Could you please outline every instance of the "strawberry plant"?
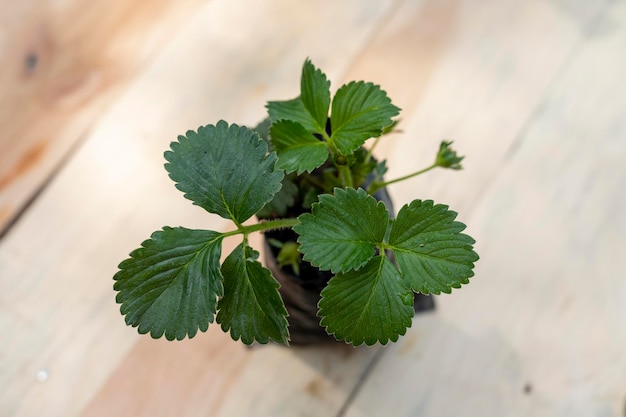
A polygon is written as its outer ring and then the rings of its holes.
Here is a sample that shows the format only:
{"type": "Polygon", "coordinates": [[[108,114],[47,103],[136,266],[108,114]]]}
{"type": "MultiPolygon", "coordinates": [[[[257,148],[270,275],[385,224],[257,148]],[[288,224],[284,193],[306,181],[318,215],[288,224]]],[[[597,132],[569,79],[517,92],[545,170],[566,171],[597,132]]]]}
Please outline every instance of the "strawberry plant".
{"type": "Polygon", "coordinates": [[[463,232],[465,226],[447,206],[428,200],[415,200],[399,209],[397,216],[372,195],[389,184],[412,177],[438,167],[461,169],[461,159],[448,142],[442,141],[432,165],[401,178],[385,181],[386,163],[375,159],[372,152],[381,137],[394,130],[400,110],[378,85],[361,81],[344,84],[331,96],[330,83],[324,73],[306,59],[302,69],[300,96],[290,100],[268,102],[268,118],[253,129],[222,121],[180,135],[165,153],[165,168],[178,189],[195,204],[232,222],[232,229],[224,232],[171,226],[155,232],[119,264],[119,271],[114,275],[116,298],[127,324],[155,338],[180,339],[192,337],[215,321],[233,338],[244,343],[289,343],[288,313],[273,274],[259,260],[259,252],[249,245],[250,233],[292,229],[297,236],[296,242],[274,242],[280,249],[278,261],[297,275],[303,262],[333,275],[321,291],[318,314],[321,326],[336,339],[355,345],[394,342],[412,325],[414,295],[447,293],[468,283],[478,256],[473,249],[474,240],[463,232]],[[223,239],[238,235],[239,245],[221,261],[223,239]],[[247,222],[255,216],[257,223],[247,222]]]}

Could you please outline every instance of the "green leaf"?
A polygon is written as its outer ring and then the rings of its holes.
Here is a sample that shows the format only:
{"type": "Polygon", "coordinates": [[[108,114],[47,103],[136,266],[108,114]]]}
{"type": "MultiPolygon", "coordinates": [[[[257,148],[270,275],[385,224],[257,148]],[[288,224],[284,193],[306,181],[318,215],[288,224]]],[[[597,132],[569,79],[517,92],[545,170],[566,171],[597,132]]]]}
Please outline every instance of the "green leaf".
{"type": "Polygon", "coordinates": [[[265,141],[268,146],[268,151],[270,152],[274,151],[272,144],[269,137],[269,130],[271,126],[271,120],[268,116],[254,127],[254,129],[262,140],[265,141]]]}
{"type": "Polygon", "coordinates": [[[282,186],[279,192],[275,194],[274,198],[264,206],[261,210],[256,213],[257,217],[262,219],[275,218],[281,216],[286,216],[288,209],[294,205],[296,197],[298,196],[299,190],[296,184],[292,180],[292,176],[286,176],[282,182],[282,186]]]}
{"type": "Polygon", "coordinates": [[[319,303],[319,314],[322,318],[321,325],[337,338],[356,345],[364,344],[371,345],[377,342],[385,344],[390,340],[394,342],[410,328],[413,315],[413,296],[406,283],[386,256],[376,256],[358,271],[353,271],[333,277],[321,293],[322,297],[319,303]]]}
{"type": "Polygon", "coordinates": [[[316,132],[324,131],[328,117],[328,112],[330,105],[330,82],[322,71],[318,69],[307,59],[303,66],[301,80],[301,99],[306,109],[311,116],[316,126],[316,132]]]}
{"type": "Polygon", "coordinates": [[[277,166],[289,173],[296,171],[298,175],[305,171],[310,172],[324,163],[328,157],[327,145],[323,142],[319,140],[310,133],[301,125],[295,122],[287,120],[281,120],[272,125],[270,132],[273,144],[278,154],[278,159],[277,166]]]}
{"type": "Polygon", "coordinates": [[[373,84],[361,82],[352,82],[341,87],[336,93],[333,99],[331,114],[331,124],[332,130],[331,141],[338,148],[340,152],[346,155],[351,153],[364,143],[368,138],[380,136],[385,128],[393,123],[392,118],[398,115],[400,109],[392,104],[385,91],[381,90],[379,86],[373,84]]]}
{"type": "Polygon", "coordinates": [[[242,243],[227,257],[222,266],[222,273],[224,277],[224,297],[219,300],[218,307],[217,321],[225,332],[230,330],[231,337],[235,340],[241,339],[243,343],[250,344],[256,341],[260,343],[266,343],[271,339],[279,343],[287,344],[289,337],[286,318],[287,312],[278,291],[279,284],[272,276],[270,271],[262,266],[257,260],[258,253],[242,243]]]}
{"type": "Polygon", "coordinates": [[[199,128],[197,132],[188,131],[186,136],[179,136],[178,142],[172,142],[170,151],[165,152],[165,159],[169,162],[164,165],[171,179],[176,182],[176,187],[185,193],[185,197],[212,213],[216,213],[223,217],[241,223],[248,219],[269,202],[280,188],[283,172],[275,169],[276,153],[267,153],[267,146],[255,131],[234,124],[229,126],[225,121],[219,121],[216,126],[210,125],[199,128]]]}
{"type": "Polygon", "coordinates": [[[467,227],[462,223],[454,220],[458,214],[449,210],[447,206],[439,204],[435,205],[429,200],[425,201],[415,200],[410,205],[406,205],[401,209],[392,225],[389,237],[389,245],[394,253],[397,264],[401,273],[414,290],[426,294],[450,293],[452,288],[459,288],[462,284],[466,284],[473,275],[474,262],[478,260],[478,256],[473,250],[474,239],[467,235],[460,233],[467,227]]]}
{"type": "Polygon", "coordinates": [[[301,124],[308,132],[315,133],[321,133],[313,116],[309,113],[304,104],[300,96],[294,99],[283,101],[270,101],[267,105],[268,113],[273,124],[274,123],[281,120],[289,120],[301,124]]]}
{"type": "Polygon", "coordinates": [[[307,59],[303,65],[301,79],[301,94],[297,98],[283,101],[272,101],[268,102],[267,107],[269,116],[272,123],[282,120],[289,120],[298,123],[304,127],[307,132],[320,134],[325,133],[326,124],[330,102],[330,82],[322,71],[314,67],[310,60],[307,59]]]}
{"type": "Polygon", "coordinates": [[[181,339],[188,335],[191,339],[199,330],[204,332],[213,320],[216,312],[217,298],[223,295],[222,276],[219,266],[222,236],[219,232],[200,230],[192,230],[180,227],[174,228],[166,227],[161,231],[154,232],[149,240],[144,241],[141,248],[134,250],[127,259],[120,263],[119,270],[114,277],[114,288],[118,293],[116,299],[128,325],[138,328],[139,333],[150,333],[153,338],[158,338],[164,335],[168,340],[181,339]]]}
{"type": "Polygon", "coordinates": [[[313,205],[311,213],[306,213],[298,217],[301,223],[295,226],[294,230],[300,235],[297,241],[301,244],[300,251],[304,254],[304,259],[323,270],[330,270],[334,273],[345,272],[361,267],[374,255],[376,246],[383,241],[389,221],[389,213],[383,202],[378,202],[362,189],[355,190],[351,188],[345,189],[336,188],[333,195],[319,195],[319,202],[313,205]]]}

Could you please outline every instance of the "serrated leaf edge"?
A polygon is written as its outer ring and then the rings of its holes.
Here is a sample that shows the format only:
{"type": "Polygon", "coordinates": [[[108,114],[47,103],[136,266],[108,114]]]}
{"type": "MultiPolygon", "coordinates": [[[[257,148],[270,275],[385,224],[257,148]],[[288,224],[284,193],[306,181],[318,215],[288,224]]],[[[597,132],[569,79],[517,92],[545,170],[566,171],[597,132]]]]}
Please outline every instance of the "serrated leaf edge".
{"type": "MultiPolygon", "coordinates": [[[[157,242],[160,235],[179,228],[165,226],[160,230],[153,232],[150,237],[142,242],[139,248],[132,250],[128,257],[118,265],[119,270],[113,277],[114,282],[113,289],[119,293],[116,296],[116,303],[120,304],[120,312],[125,318],[126,324],[137,328],[138,333],[143,334],[148,334],[155,339],[165,336],[167,340],[181,340],[187,337],[191,339],[197,334],[198,330],[205,332],[210,324],[214,322],[219,297],[223,296],[223,278],[219,269],[217,269],[220,277],[219,284],[215,294],[216,299],[212,314],[207,317],[208,321],[206,325],[198,325],[195,330],[189,331],[185,330],[181,337],[178,332],[173,335],[165,330],[155,331],[153,327],[142,327],[141,319],[145,314],[180,277],[183,272],[186,271],[190,264],[196,260],[198,256],[219,240],[219,244],[224,237],[221,233],[208,230],[201,230],[203,231],[216,233],[215,237],[202,245],[183,266],[178,266],[169,270],[180,268],[180,271],[176,275],[160,292],[159,296],[152,301],[149,307],[144,310],[137,320],[131,321],[129,315],[132,309],[132,305],[136,303],[138,299],[130,300],[122,301],[122,298],[127,298],[129,293],[122,297],[122,293],[123,289],[120,289],[121,276],[130,269],[126,267],[144,251],[157,242]]],[[[181,249],[183,247],[177,247],[164,251],[157,252],[146,259],[156,255],[162,255],[167,252],[181,249]]],[[[168,258],[158,263],[172,260],[174,258],[168,258]]],[[[140,268],[140,272],[146,271],[146,268],[140,268]]],[[[137,287],[129,292],[131,293],[135,291],[139,288],[137,287]]],[[[191,230],[186,228],[180,227],[180,229],[191,230]]],[[[217,250],[221,253],[221,247],[217,250]]]]}

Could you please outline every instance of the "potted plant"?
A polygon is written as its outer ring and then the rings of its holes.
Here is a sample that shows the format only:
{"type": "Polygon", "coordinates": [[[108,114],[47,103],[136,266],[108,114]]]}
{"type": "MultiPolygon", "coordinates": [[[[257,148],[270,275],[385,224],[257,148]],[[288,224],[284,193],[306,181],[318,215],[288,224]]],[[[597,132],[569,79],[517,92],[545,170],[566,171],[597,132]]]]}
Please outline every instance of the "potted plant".
{"type": "Polygon", "coordinates": [[[338,89],[331,100],[330,83],[325,74],[306,59],[302,69],[300,96],[292,100],[268,102],[268,118],[253,129],[221,121],[181,135],[165,153],[165,168],[178,189],[195,204],[233,222],[232,230],[224,232],[167,227],[155,232],[118,265],[114,286],[126,323],[155,338],[182,339],[206,330],[214,320],[235,339],[247,344],[273,341],[283,344],[317,342],[329,337],[355,345],[394,342],[410,327],[417,299],[424,301],[424,295],[446,293],[468,282],[478,257],[473,248],[474,240],[463,232],[465,225],[455,220],[457,214],[444,205],[417,199],[399,209],[395,217],[385,186],[439,167],[461,169],[461,159],[451,147],[451,142],[442,142],[432,165],[401,178],[385,180],[386,162],[374,159],[373,151],[380,138],[394,129],[399,111],[379,86],[361,81],[347,83],[338,89]],[[259,253],[250,246],[248,237],[255,232],[265,233],[266,268],[259,260],[259,253]],[[223,239],[237,235],[240,244],[221,262],[223,239]]]}

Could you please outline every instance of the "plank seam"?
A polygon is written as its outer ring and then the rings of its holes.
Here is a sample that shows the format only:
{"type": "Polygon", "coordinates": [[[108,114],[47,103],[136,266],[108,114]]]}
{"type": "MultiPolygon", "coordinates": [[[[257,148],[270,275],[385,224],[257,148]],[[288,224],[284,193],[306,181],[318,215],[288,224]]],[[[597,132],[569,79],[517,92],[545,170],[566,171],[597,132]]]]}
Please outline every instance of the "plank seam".
{"type": "Polygon", "coordinates": [[[363,372],[358,379],[354,387],[347,397],[344,403],[338,411],[335,417],[344,417],[365,384],[367,379],[371,374],[374,369],[383,357],[385,349],[380,347],[376,353],[370,361],[365,368],[363,372]]]}
{"type": "Polygon", "coordinates": [[[11,231],[52,183],[56,178],[60,174],[90,135],[92,127],[88,126],[79,136],[54,166],[51,170],[50,173],[30,195],[22,205],[13,214],[0,229],[0,244],[11,231]]]}

